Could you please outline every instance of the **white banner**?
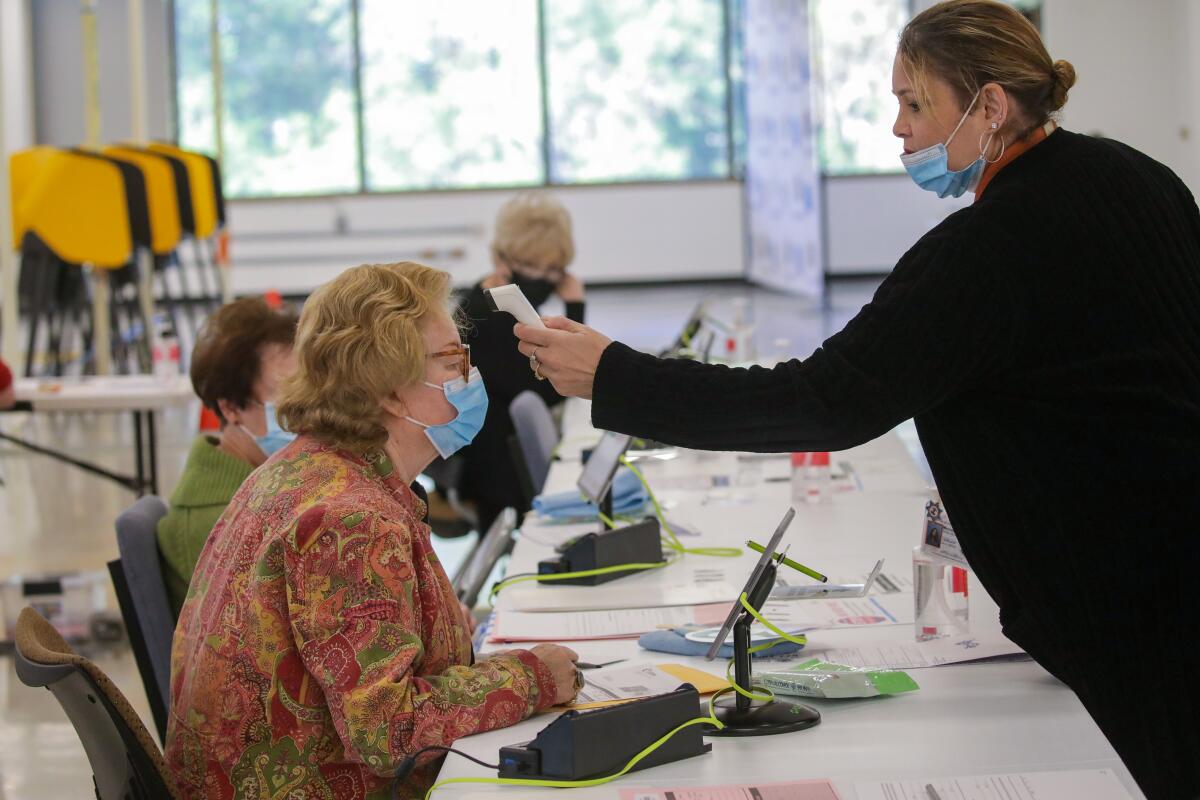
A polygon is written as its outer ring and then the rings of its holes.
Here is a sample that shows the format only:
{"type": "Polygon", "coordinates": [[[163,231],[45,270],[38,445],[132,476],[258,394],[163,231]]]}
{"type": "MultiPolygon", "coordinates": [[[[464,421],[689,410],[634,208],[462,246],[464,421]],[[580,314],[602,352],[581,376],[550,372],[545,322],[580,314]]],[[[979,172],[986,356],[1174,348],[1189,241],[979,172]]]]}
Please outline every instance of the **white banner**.
{"type": "Polygon", "coordinates": [[[749,245],[749,278],[758,283],[790,292],[819,297],[823,289],[822,236],[820,186],[813,104],[808,7],[808,0],[745,0],[743,7],[747,126],[746,189],[749,245]]]}

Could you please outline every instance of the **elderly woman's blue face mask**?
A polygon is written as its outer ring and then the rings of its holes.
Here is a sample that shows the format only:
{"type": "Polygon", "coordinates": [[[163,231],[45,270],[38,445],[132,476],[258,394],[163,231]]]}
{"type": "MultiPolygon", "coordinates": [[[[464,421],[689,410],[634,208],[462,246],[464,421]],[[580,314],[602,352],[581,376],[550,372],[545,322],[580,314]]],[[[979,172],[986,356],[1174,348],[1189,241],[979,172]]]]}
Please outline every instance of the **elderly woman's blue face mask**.
{"type": "Polygon", "coordinates": [[[427,437],[441,456],[447,458],[471,442],[483,426],[488,406],[488,398],[482,377],[477,368],[472,367],[466,379],[459,377],[446,381],[441,385],[425,381],[424,386],[444,392],[446,398],[457,411],[456,417],[448,422],[430,425],[407,415],[404,419],[423,428],[427,437]]]}
{"type": "Polygon", "coordinates": [[[266,432],[262,435],[255,434],[243,425],[238,425],[247,435],[251,436],[262,451],[268,457],[290,444],[298,436],[294,433],[283,430],[278,421],[275,404],[271,402],[263,403],[266,422],[266,432]]]}

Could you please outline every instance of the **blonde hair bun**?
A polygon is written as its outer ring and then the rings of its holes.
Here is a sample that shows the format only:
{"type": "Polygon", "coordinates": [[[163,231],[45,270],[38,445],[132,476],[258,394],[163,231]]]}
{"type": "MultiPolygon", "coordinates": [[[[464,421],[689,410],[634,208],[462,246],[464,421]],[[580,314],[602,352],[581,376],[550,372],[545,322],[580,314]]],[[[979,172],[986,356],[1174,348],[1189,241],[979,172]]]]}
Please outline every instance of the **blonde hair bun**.
{"type": "Polygon", "coordinates": [[[1056,109],[1062,108],[1067,101],[1068,92],[1076,82],[1076,72],[1074,66],[1068,61],[1059,59],[1054,62],[1053,67],[1055,78],[1055,83],[1051,98],[1052,104],[1056,109]]]}

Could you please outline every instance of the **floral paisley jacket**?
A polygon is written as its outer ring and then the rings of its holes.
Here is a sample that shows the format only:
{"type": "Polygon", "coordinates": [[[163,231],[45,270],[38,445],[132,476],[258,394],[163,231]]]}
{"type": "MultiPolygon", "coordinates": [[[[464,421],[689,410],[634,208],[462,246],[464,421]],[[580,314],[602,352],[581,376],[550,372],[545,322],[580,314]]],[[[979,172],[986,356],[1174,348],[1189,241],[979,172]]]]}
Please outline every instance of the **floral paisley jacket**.
{"type": "MultiPolygon", "coordinates": [[[[528,651],[510,651],[473,664],[470,637],[451,586],[431,547],[422,504],[382,455],[365,459],[302,435],[251,475],[236,494],[203,548],[176,630],[172,653],[170,718],[164,755],[184,798],[337,799],[391,797],[391,776],[403,758],[427,745],[450,744],[462,736],[510,725],[553,703],[554,685],[549,669],[528,651]]],[[[430,785],[441,755],[428,752],[401,788],[402,797],[418,797],[430,785]]]]}

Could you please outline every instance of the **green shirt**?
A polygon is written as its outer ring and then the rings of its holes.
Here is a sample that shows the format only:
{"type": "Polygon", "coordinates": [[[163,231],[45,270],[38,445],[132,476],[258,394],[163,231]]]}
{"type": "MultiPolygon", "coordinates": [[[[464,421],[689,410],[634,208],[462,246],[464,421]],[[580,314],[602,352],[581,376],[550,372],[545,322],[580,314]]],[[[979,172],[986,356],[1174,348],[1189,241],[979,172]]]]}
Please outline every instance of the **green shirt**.
{"type": "Polygon", "coordinates": [[[195,565],[211,531],[235,493],[254,468],[250,464],[219,449],[219,440],[202,434],[194,442],[179,482],[170,499],[170,511],[158,522],[157,537],[163,564],[164,578],[176,616],[186,596],[195,565]]]}

